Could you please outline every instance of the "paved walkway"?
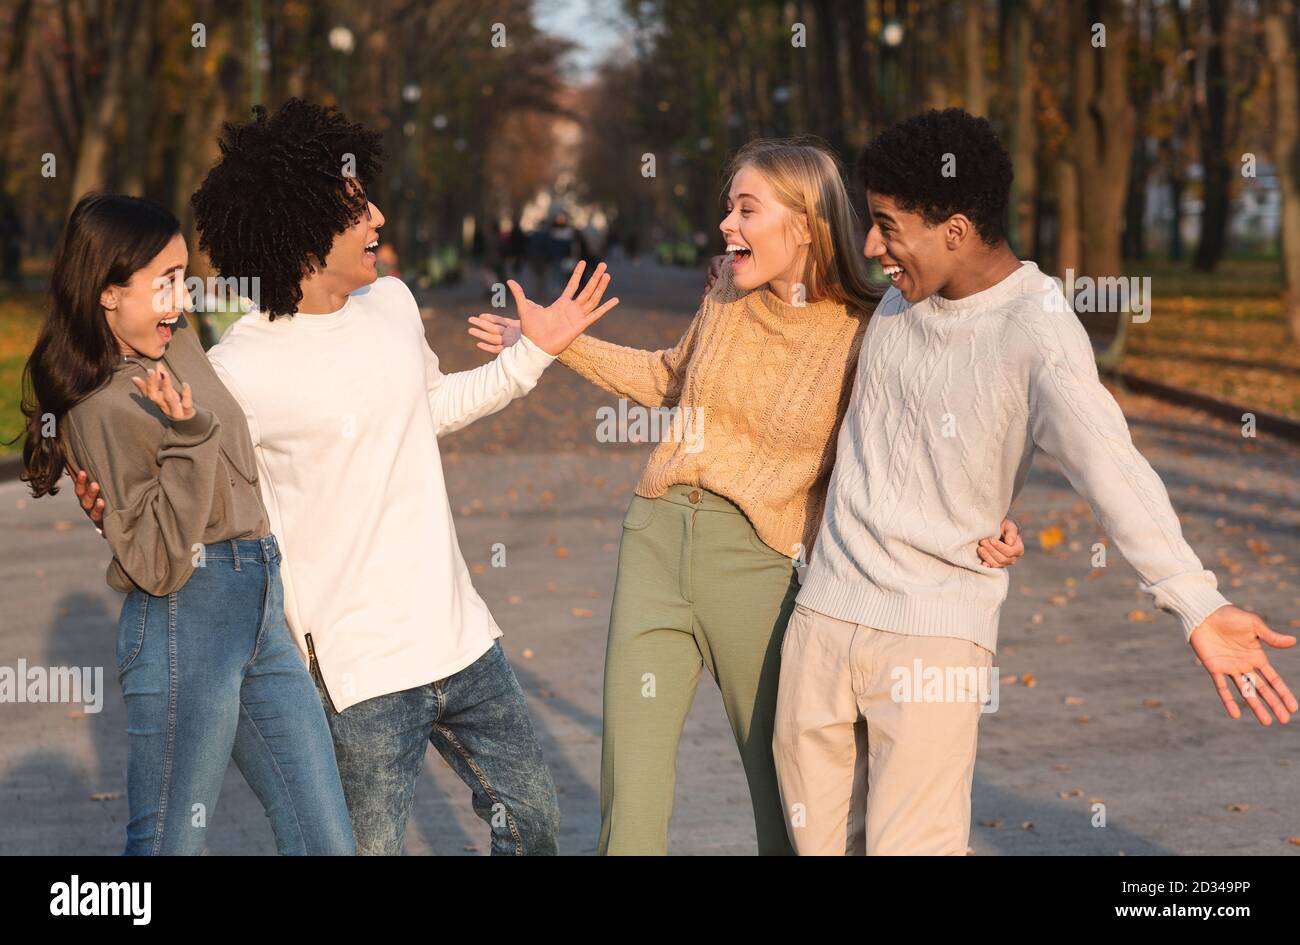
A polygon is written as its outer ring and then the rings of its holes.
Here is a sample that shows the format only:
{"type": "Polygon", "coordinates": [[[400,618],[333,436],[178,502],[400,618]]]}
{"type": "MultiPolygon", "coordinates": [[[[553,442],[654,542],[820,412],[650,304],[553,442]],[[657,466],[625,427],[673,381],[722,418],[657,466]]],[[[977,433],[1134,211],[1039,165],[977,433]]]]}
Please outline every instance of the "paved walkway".
{"type": "MultiPolygon", "coordinates": [[[[1014,511],[1028,535],[1029,555],[1016,569],[1002,621],[1001,674],[1000,709],[983,720],[974,796],[972,846],[978,854],[1300,853],[1286,838],[1300,835],[1300,724],[1263,730],[1252,720],[1229,721],[1171,617],[1153,610],[1128,566],[1113,552],[1107,569],[1091,568],[1092,545],[1102,536],[1091,514],[1050,462],[1039,462],[1014,511]],[[1095,804],[1104,804],[1105,828],[1093,826],[1095,804]]],[[[526,691],[560,792],[564,853],[591,854],[598,831],[601,669],[621,518],[649,447],[596,443],[595,408],[610,399],[557,365],[528,399],[442,442],[460,543],[481,591],[506,633],[504,644],[526,691]],[[507,545],[506,568],[490,567],[493,543],[507,545]]],[[[18,483],[0,484],[0,664],[106,666],[102,712],[88,715],[72,705],[0,704],[0,853],[118,853],[126,817],[124,710],[112,669],[118,597],[102,583],[107,550],[66,491],[57,498],[31,501],[18,483]]],[[[1235,597],[1293,633],[1300,611],[1300,448],[1275,441],[1243,439],[1235,428],[1143,398],[1121,397],[1138,443],[1169,486],[1191,542],[1235,597]]],[[[683,740],[670,850],[677,854],[751,854],[754,844],[746,787],[715,686],[705,676],[683,740]]],[[[623,266],[616,289],[626,301],[593,333],[617,341],[661,348],[678,338],[694,308],[699,273],[623,266]]],[[[468,791],[431,750],[406,839],[408,854],[481,854],[487,851],[486,831],[470,810],[468,791]]],[[[213,853],[272,853],[270,829],[253,795],[232,766],[210,836],[213,853]]],[[[471,367],[484,359],[463,337],[463,317],[483,307],[469,285],[427,297],[429,333],[447,371],[471,367]]],[[[1300,651],[1279,654],[1275,663],[1300,692],[1300,651]]]]}

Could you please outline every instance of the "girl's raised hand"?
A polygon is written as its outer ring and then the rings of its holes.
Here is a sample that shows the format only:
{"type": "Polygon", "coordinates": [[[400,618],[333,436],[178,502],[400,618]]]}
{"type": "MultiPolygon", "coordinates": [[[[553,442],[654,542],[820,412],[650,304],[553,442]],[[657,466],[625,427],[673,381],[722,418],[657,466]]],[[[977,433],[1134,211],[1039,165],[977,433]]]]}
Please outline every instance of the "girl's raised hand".
{"type": "Polygon", "coordinates": [[[181,421],[193,418],[196,412],[192,402],[192,392],[189,384],[183,382],[179,395],[171,384],[171,379],[164,367],[149,370],[145,379],[131,378],[136,387],[171,421],[181,421]]]}
{"type": "Polygon", "coordinates": [[[562,294],[549,306],[543,308],[527,299],[518,283],[508,279],[507,285],[514,297],[519,314],[522,333],[548,354],[559,355],[573,340],[607,312],[618,304],[619,300],[615,298],[601,304],[601,300],[610,281],[603,262],[597,266],[587,284],[579,293],[578,286],[586,264],[580,260],[562,294]]]}
{"type": "Polygon", "coordinates": [[[526,297],[521,287],[513,280],[508,280],[507,285],[513,296],[520,319],[514,319],[490,313],[469,317],[469,334],[479,340],[476,347],[495,355],[518,341],[521,335],[525,335],[549,354],[557,355],[593,323],[618,304],[617,297],[601,304],[611,279],[603,262],[596,267],[586,285],[578,289],[586,262],[579,261],[564,290],[550,306],[544,308],[526,297]]]}

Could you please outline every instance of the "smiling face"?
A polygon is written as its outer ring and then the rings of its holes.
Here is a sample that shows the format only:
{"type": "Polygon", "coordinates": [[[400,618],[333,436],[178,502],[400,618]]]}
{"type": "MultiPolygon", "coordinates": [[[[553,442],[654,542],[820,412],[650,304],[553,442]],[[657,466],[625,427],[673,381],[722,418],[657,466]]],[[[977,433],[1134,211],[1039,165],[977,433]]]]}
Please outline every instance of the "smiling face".
{"type": "Polygon", "coordinates": [[[335,237],[332,247],[325,260],[322,272],[328,278],[331,285],[344,295],[375,281],[378,276],[376,268],[376,252],[378,248],[379,232],[385,222],[385,218],[376,206],[367,200],[365,212],[346,230],[335,237]]]}
{"type": "Polygon", "coordinates": [[[951,251],[952,236],[947,223],[929,225],[920,214],[901,209],[892,197],[868,191],[867,197],[873,224],[867,235],[863,251],[865,256],[878,260],[893,284],[909,303],[915,303],[941,291],[950,279],[958,254],[951,251]]]}
{"type": "Polygon", "coordinates": [[[809,240],[806,221],[781,203],[765,176],[751,166],[742,166],[732,179],[727,200],[728,213],[719,226],[727,244],[727,253],[733,254],[732,269],[736,286],[747,291],[769,283],[784,297],[787,293],[779,290],[777,286],[794,284],[803,276],[809,240]]]}
{"type": "Polygon", "coordinates": [[[157,360],[162,357],[172,336],[172,327],[188,304],[184,274],[188,259],[187,244],[179,232],[168,243],[146,266],[134,273],[127,284],[106,287],[101,294],[100,301],[106,319],[123,355],[137,355],[157,360]]]}

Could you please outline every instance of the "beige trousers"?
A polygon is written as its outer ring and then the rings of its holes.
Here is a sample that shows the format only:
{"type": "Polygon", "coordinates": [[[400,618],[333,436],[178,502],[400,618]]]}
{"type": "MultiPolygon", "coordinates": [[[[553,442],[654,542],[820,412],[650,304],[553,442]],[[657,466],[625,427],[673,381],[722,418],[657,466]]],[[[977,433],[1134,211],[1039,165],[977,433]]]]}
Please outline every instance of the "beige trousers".
{"type": "Polygon", "coordinates": [[[968,849],[971,789],[981,706],[997,684],[990,651],[963,639],[893,633],[839,620],[796,604],[783,644],[773,745],[779,787],[790,839],[798,855],[964,855],[968,849]]]}

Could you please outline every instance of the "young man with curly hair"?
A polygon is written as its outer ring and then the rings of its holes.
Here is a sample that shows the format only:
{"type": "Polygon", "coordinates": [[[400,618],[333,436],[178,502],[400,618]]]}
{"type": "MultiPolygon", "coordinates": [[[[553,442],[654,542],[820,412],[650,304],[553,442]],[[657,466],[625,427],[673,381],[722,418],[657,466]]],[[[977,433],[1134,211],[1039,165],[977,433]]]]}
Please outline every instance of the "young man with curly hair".
{"type": "Polygon", "coordinates": [[[579,293],[580,268],[552,307],[535,306],[511,283],[526,339],[478,369],[445,375],[427,342],[416,300],[402,281],[376,275],[375,252],[385,218],[364,192],[380,169],[380,136],[328,109],[292,99],[270,117],[260,106],[249,123],[224,126],[219,159],[193,198],[201,246],[223,277],[256,280],[259,309],[236,322],[209,353],[211,363],[246,415],[271,528],[282,546],[285,607],[288,623],[315,679],[328,719],[359,854],[398,854],[429,741],[471,789],[475,812],[490,824],[492,854],[555,854],[559,807],[519,684],[499,644],[500,630],[474,587],[458,546],[437,440],[529,393],[553,358],[618,300],[600,303],[609,279],[600,266],[579,293]]]}
{"type": "Polygon", "coordinates": [[[1297,642],[1227,601],[1185,540],[1164,486],[1133,444],[1121,409],[1099,381],[1091,343],[1056,282],[1013,253],[1003,231],[1012,175],[1011,162],[987,121],[952,109],[922,113],[888,129],[866,148],[859,166],[873,221],[863,252],[881,262],[892,283],[865,330],[852,399],[841,427],[825,511],[783,649],[774,744],[779,783],[791,840],[799,853],[964,854],[967,850],[972,779],[982,692],[988,686],[1008,572],[982,567],[974,551],[1011,505],[1038,450],[1051,455],[1138,572],[1158,606],[1174,614],[1232,718],[1241,714],[1227,684],[1231,678],[1261,723],[1288,722],[1298,703],[1260,646],[1289,647],[1297,642]]]}

